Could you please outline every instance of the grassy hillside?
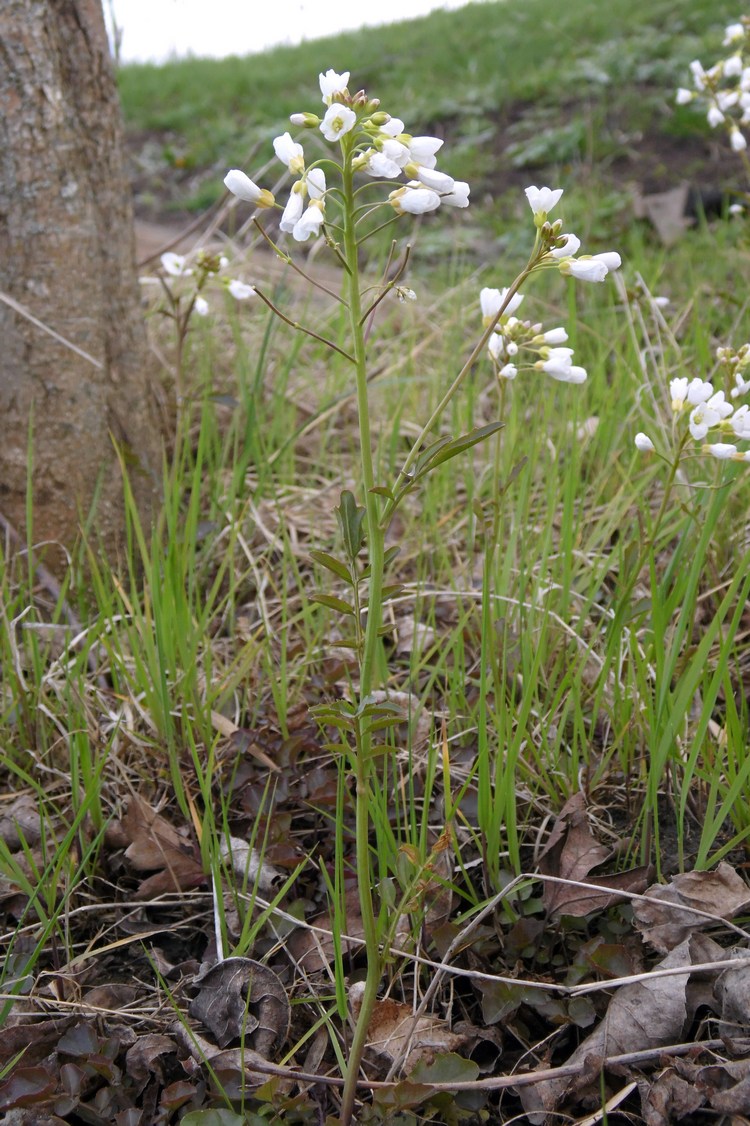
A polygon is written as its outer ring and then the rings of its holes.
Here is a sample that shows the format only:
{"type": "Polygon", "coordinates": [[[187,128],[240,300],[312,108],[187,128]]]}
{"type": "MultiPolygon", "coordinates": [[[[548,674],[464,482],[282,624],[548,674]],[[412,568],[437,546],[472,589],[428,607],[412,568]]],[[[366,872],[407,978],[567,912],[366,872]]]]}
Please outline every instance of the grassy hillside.
{"type": "Polygon", "coordinates": [[[736,13],[736,0],[610,0],[573,0],[553,5],[548,0],[472,3],[457,11],[437,12],[425,18],[345,34],[245,58],[183,60],[162,66],[125,66],[120,73],[120,90],[135,163],[142,207],[202,207],[216,199],[225,167],[266,160],[269,138],[288,127],[288,114],[309,106],[317,73],[330,67],[352,70],[352,81],[380,97],[383,107],[417,131],[451,134],[452,150],[448,170],[497,195],[507,183],[517,184],[530,170],[562,167],[611,178],[645,174],[660,183],[697,163],[694,149],[681,153],[681,141],[703,125],[692,111],[674,107],[673,88],[682,81],[689,61],[720,40],[721,29],[736,13]]]}

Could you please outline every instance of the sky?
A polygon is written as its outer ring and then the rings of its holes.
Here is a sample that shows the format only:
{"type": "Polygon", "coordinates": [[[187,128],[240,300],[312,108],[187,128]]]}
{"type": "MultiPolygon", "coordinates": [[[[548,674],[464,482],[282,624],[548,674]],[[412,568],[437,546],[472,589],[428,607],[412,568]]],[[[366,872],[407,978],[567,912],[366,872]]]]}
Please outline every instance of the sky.
{"type": "Polygon", "coordinates": [[[365,25],[387,23],[423,15],[437,8],[457,8],[466,0],[378,0],[368,13],[364,5],[353,4],[349,0],[199,0],[104,0],[105,19],[111,29],[113,17],[122,32],[120,61],[161,61],[187,55],[221,57],[229,54],[246,55],[280,44],[293,44],[365,25]]]}

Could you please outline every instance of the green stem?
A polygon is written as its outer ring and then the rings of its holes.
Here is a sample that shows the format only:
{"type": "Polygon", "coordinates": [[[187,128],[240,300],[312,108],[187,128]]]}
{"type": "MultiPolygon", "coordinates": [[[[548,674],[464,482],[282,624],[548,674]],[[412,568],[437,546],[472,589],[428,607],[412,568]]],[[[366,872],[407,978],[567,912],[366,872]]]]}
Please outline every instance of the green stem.
{"type": "MultiPolygon", "coordinates": [[[[375,486],[367,384],[366,346],[362,313],[358,253],[354,216],[354,192],[350,153],[345,153],[342,174],[344,202],[344,250],[349,280],[349,312],[355,368],[363,486],[365,497],[370,576],[367,620],[360,669],[360,705],[374,688],[381,619],[384,560],[384,533],[380,525],[379,501],[373,490],[375,486]]],[[[368,726],[359,728],[355,753],[356,789],[356,868],[367,963],[365,988],[347,1061],[340,1118],[342,1126],[348,1126],[352,1119],[359,1068],[366,1045],[370,1022],[383,972],[383,960],[379,944],[373,900],[369,842],[370,816],[370,788],[373,765],[371,733],[368,726]]]]}

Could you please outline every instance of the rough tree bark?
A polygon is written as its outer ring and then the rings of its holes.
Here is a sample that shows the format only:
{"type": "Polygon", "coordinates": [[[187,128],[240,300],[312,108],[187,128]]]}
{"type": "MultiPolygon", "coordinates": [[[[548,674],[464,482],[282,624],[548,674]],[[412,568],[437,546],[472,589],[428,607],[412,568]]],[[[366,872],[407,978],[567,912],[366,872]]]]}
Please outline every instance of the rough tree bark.
{"type": "Polygon", "coordinates": [[[122,486],[113,440],[125,449],[136,497],[147,514],[153,501],[160,458],[157,418],[149,385],[146,343],[134,264],[133,225],[129,188],[124,174],[119,105],[99,0],[0,0],[0,510],[19,531],[25,528],[29,422],[33,432],[33,540],[72,544],[99,485],[95,529],[108,549],[116,543],[123,521],[122,486]],[[25,316],[25,312],[87,354],[88,360],[25,316]]]}

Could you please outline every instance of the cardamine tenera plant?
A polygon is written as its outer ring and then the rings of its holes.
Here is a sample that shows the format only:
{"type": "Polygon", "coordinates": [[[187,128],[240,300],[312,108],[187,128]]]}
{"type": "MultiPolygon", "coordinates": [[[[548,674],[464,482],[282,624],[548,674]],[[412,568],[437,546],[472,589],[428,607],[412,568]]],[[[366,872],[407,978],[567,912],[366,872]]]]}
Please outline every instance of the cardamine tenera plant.
{"type": "MultiPolygon", "coordinates": [[[[298,243],[322,238],[341,267],[349,340],[324,342],[349,360],[356,389],[361,459],[361,499],[344,490],[336,512],[344,545],[341,558],[316,550],[313,558],[349,590],[346,597],[322,593],[317,600],[344,616],[352,629],[345,641],[357,657],[358,682],[352,699],[340,699],[317,709],[318,722],[337,732],[335,747],[343,771],[354,779],[356,799],[356,872],[367,959],[367,977],[346,1062],[341,1122],[351,1122],[357,1079],[371,1017],[383,975],[389,921],[400,916],[402,906],[376,885],[371,858],[371,809],[384,749],[378,743],[379,733],[401,720],[399,709],[378,693],[382,678],[383,603],[399,588],[387,583],[387,569],[396,552],[385,550],[386,533],[403,499],[429,472],[500,431],[502,418],[459,437],[433,437],[437,425],[483,352],[488,352],[500,388],[527,372],[570,383],[583,383],[587,372],[575,364],[564,327],[547,329],[516,316],[524,298],[520,290],[536,273],[552,270],[583,281],[600,282],[621,263],[617,252],[579,256],[580,240],[550,216],[563,190],[532,186],[526,189],[536,234],[526,267],[505,289],[483,288],[479,298],[484,323],[474,346],[413,443],[395,480],[382,482],[376,474],[368,393],[368,326],[380,302],[393,290],[403,299],[414,296],[401,282],[409,251],[397,262],[389,261],[380,286],[365,292],[360,270],[362,245],[385,226],[446,207],[468,207],[470,187],[436,168],[442,139],[410,134],[404,121],[382,110],[377,99],[349,89],[350,73],[330,70],[319,76],[324,111],[292,114],[292,125],[314,133],[313,157],[287,132],[273,140],[275,153],[295,179],[284,206],[240,170],[230,170],[224,181],[230,192],[259,209],[280,209],[279,229],[298,243]],[[328,146],[319,156],[320,137],[328,146]]],[[[289,256],[265,233],[281,258],[289,256]]],[[[257,295],[275,310],[271,300],[258,289],[257,295]]]]}

